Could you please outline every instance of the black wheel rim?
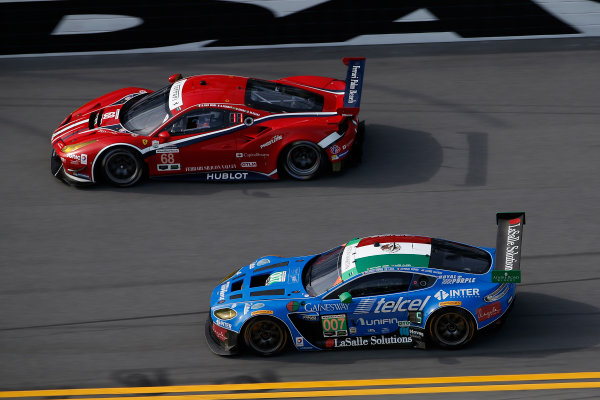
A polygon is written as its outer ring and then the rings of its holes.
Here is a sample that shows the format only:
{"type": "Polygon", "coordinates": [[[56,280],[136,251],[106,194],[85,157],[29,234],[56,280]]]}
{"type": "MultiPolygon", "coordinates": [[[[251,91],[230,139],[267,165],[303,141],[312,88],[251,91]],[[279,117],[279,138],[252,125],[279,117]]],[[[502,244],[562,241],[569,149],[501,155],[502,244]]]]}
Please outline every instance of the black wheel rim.
{"type": "Polygon", "coordinates": [[[288,153],[287,158],[287,165],[292,175],[304,177],[313,175],[318,169],[320,165],[320,153],[318,149],[311,145],[305,144],[295,145],[288,153]]]}
{"type": "Polygon", "coordinates": [[[285,338],[284,333],[280,326],[275,322],[267,320],[259,321],[253,324],[249,328],[249,343],[252,348],[257,351],[264,354],[272,353],[278,350],[284,341],[285,338]]]}
{"type": "Polygon", "coordinates": [[[111,154],[106,161],[105,168],[107,176],[112,181],[121,184],[126,184],[135,180],[137,176],[139,167],[136,159],[128,152],[123,151],[111,154]]]}
{"type": "Polygon", "coordinates": [[[442,315],[437,319],[434,327],[436,336],[441,343],[450,346],[454,346],[462,344],[468,337],[470,333],[470,328],[467,320],[462,314],[449,312],[442,315]]]}

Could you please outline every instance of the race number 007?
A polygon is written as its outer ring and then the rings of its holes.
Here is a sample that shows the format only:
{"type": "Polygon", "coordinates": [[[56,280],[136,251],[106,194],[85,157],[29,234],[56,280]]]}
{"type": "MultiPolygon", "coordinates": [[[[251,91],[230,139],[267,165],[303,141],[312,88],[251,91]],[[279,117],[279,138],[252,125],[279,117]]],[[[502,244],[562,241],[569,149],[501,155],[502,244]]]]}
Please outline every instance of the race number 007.
{"type": "Polygon", "coordinates": [[[323,332],[334,332],[340,330],[346,330],[346,317],[343,313],[342,315],[327,316],[323,316],[322,321],[323,332]]]}

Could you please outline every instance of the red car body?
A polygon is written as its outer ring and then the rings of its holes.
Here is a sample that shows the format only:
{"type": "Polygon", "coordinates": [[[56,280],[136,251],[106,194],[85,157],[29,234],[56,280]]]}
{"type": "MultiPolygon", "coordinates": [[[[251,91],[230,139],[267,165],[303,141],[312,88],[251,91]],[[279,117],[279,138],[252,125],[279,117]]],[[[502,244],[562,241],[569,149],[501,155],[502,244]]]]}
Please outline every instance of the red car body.
{"type": "Polygon", "coordinates": [[[176,74],[168,79],[172,84],[155,92],[143,88],[133,87],[117,90],[89,102],[71,113],[53,133],[51,170],[54,175],[70,183],[94,183],[102,179],[121,187],[133,185],[146,175],[153,178],[199,179],[209,181],[237,181],[279,178],[283,170],[296,179],[309,179],[328,166],[337,171],[342,161],[358,148],[357,136],[363,132],[358,117],[365,59],[361,58],[343,59],[348,66],[347,81],[317,76],[297,76],[270,81],[227,75],[203,75],[184,78],[176,74]]]}

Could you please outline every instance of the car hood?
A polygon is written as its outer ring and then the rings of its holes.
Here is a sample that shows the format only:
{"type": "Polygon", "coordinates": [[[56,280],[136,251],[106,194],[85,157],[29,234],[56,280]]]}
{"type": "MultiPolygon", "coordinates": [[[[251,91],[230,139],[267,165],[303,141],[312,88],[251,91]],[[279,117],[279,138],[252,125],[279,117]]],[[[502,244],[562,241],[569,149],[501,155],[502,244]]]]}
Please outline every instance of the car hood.
{"type": "Polygon", "coordinates": [[[216,287],[213,291],[210,303],[214,306],[222,306],[238,302],[309,297],[302,283],[302,273],[306,265],[314,256],[287,258],[275,256],[266,256],[258,259],[254,262],[243,267],[230,278],[216,287]]]}
{"type": "Polygon", "coordinates": [[[139,95],[150,92],[139,88],[126,88],[105,95],[91,101],[71,113],[67,117],[53,133],[51,139],[52,145],[61,140],[66,144],[70,144],[78,141],[91,135],[96,136],[96,135],[120,133],[130,134],[120,123],[119,114],[121,109],[126,102],[139,95]]]}

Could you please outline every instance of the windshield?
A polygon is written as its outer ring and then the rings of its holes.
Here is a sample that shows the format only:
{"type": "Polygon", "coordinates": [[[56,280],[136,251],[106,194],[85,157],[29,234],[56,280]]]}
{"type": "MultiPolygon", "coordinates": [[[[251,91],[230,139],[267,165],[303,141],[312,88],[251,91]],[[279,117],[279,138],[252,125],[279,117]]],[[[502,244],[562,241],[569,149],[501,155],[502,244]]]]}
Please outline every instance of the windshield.
{"type": "Polygon", "coordinates": [[[172,116],[168,108],[168,96],[171,85],[170,85],[148,95],[140,95],[124,105],[120,112],[122,125],[129,131],[141,135],[146,136],[150,134],[165,121],[172,116]]]}
{"type": "Polygon", "coordinates": [[[318,296],[327,291],[341,281],[340,277],[339,268],[340,261],[344,246],[339,246],[320,255],[311,260],[305,269],[303,276],[303,283],[308,293],[312,296],[318,296]]]}

